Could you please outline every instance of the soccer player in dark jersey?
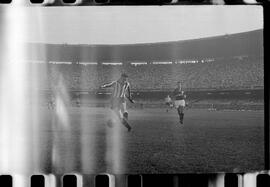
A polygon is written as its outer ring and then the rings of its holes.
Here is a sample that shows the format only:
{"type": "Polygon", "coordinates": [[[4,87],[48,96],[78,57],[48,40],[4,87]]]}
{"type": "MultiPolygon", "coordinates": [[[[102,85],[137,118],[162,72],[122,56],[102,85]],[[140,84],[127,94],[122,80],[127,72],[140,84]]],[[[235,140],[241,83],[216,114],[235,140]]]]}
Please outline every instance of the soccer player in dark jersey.
{"type": "MultiPolygon", "coordinates": [[[[102,85],[101,88],[113,87],[113,90],[111,100],[111,108],[118,117],[123,125],[130,131],[131,129],[131,127],[128,122],[128,112],[126,106],[126,99],[128,99],[131,103],[135,103],[134,102],[131,96],[130,84],[128,81],[128,77],[124,72],[119,79],[110,83],[102,85]]],[[[111,122],[111,119],[108,123],[108,126],[111,122]]]]}
{"type": "Polygon", "coordinates": [[[175,103],[174,104],[177,110],[179,117],[179,121],[182,125],[183,124],[184,114],[185,101],[186,95],[185,96],[183,89],[182,91],[182,87],[181,82],[179,82],[177,83],[177,87],[173,92],[173,97],[175,101],[175,103]]]}

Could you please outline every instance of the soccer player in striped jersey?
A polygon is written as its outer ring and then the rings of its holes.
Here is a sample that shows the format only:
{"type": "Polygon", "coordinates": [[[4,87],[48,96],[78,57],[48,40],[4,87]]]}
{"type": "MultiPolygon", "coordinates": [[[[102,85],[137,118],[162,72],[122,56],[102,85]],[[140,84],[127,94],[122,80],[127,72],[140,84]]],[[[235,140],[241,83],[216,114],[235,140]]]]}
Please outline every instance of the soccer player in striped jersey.
{"type": "MultiPolygon", "coordinates": [[[[111,100],[111,108],[116,114],[120,120],[121,122],[128,130],[129,132],[131,129],[131,127],[128,122],[128,112],[126,106],[126,99],[128,99],[131,103],[135,103],[134,102],[131,97],[131,94],[130,85],[128,81],[128,77],[124,72],[119,79],[110,83],[102,85],[101,88],[113,87],[113,90],[111,100]]],[[[110,123],[111,123],[111,121],[107,122],[110,123]]]]}
{"type": "Polygon", "coordinates": [[[183,91],[182,88],[181,82],[179,82],[177,83],[177,87],[173,92],[173,97],[175,101],[175,103],[174,104],[177,110],[179,116],[179,120],[181,124],[183,124],[184,114],[184,108],[186,104],[185,105],[185,100],[186,96],[183,91]]]}

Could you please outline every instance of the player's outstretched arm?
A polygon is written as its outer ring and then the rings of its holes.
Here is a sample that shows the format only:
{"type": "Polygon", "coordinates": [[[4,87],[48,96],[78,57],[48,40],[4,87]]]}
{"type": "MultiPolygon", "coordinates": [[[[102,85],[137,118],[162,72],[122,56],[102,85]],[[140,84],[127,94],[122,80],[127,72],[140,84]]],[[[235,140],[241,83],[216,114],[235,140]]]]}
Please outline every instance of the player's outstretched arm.
{"type": "Polygon", "coordinates": [[[107,84],[105,84],[99,87],[101,88],[105,88],[113,86],[115,83],[115,81],[112,82],[107,84]]]}

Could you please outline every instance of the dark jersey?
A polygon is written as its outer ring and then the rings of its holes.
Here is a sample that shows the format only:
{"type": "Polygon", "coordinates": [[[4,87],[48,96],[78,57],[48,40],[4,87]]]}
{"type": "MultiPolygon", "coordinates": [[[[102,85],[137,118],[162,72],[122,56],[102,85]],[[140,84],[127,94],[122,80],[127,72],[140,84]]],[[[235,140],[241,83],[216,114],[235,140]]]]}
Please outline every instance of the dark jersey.
{"type": "Polygon", "coordinates": [[[182,94],[182,90],[181,90],[177,88],[173,91],[173,95],[176,101],[177,100],[184,100],[185,98],[185,96],[184,91],[182,94]]]}

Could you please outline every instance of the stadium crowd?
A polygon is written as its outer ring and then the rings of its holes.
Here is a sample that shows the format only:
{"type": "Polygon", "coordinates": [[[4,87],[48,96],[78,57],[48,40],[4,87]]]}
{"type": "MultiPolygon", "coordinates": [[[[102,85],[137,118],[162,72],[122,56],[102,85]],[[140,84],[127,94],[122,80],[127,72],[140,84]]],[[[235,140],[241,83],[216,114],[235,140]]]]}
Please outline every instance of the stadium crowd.
{"type": "Polygon", "coordinates": [[[246,58],[242,59],[232,58],[227,60],[221,59],[208,62],[169,64],[160,64],[132,65],[128,63],[121,65],[104,65],[100,64],[96,65],[68,64],[33,64],[32,69],[36,70],[31,72],[35,72],[38,76],[39,88],[44,89],[50,89],[54,83],[58,81],[60,76],[63,79],[61,79],[68,89],[75,90],[89,90],[96,89],[104,83],[117,79],[122,72],[126,72],[129,76],[130,83],[133,89],[161,89],[159,90],[171,89],[175,87],[177,81],[182,81],[185,88],[192,89],[227,89],[252,88],[260,86],[263,86],[263,62],[262,58],[246,58]]]}

